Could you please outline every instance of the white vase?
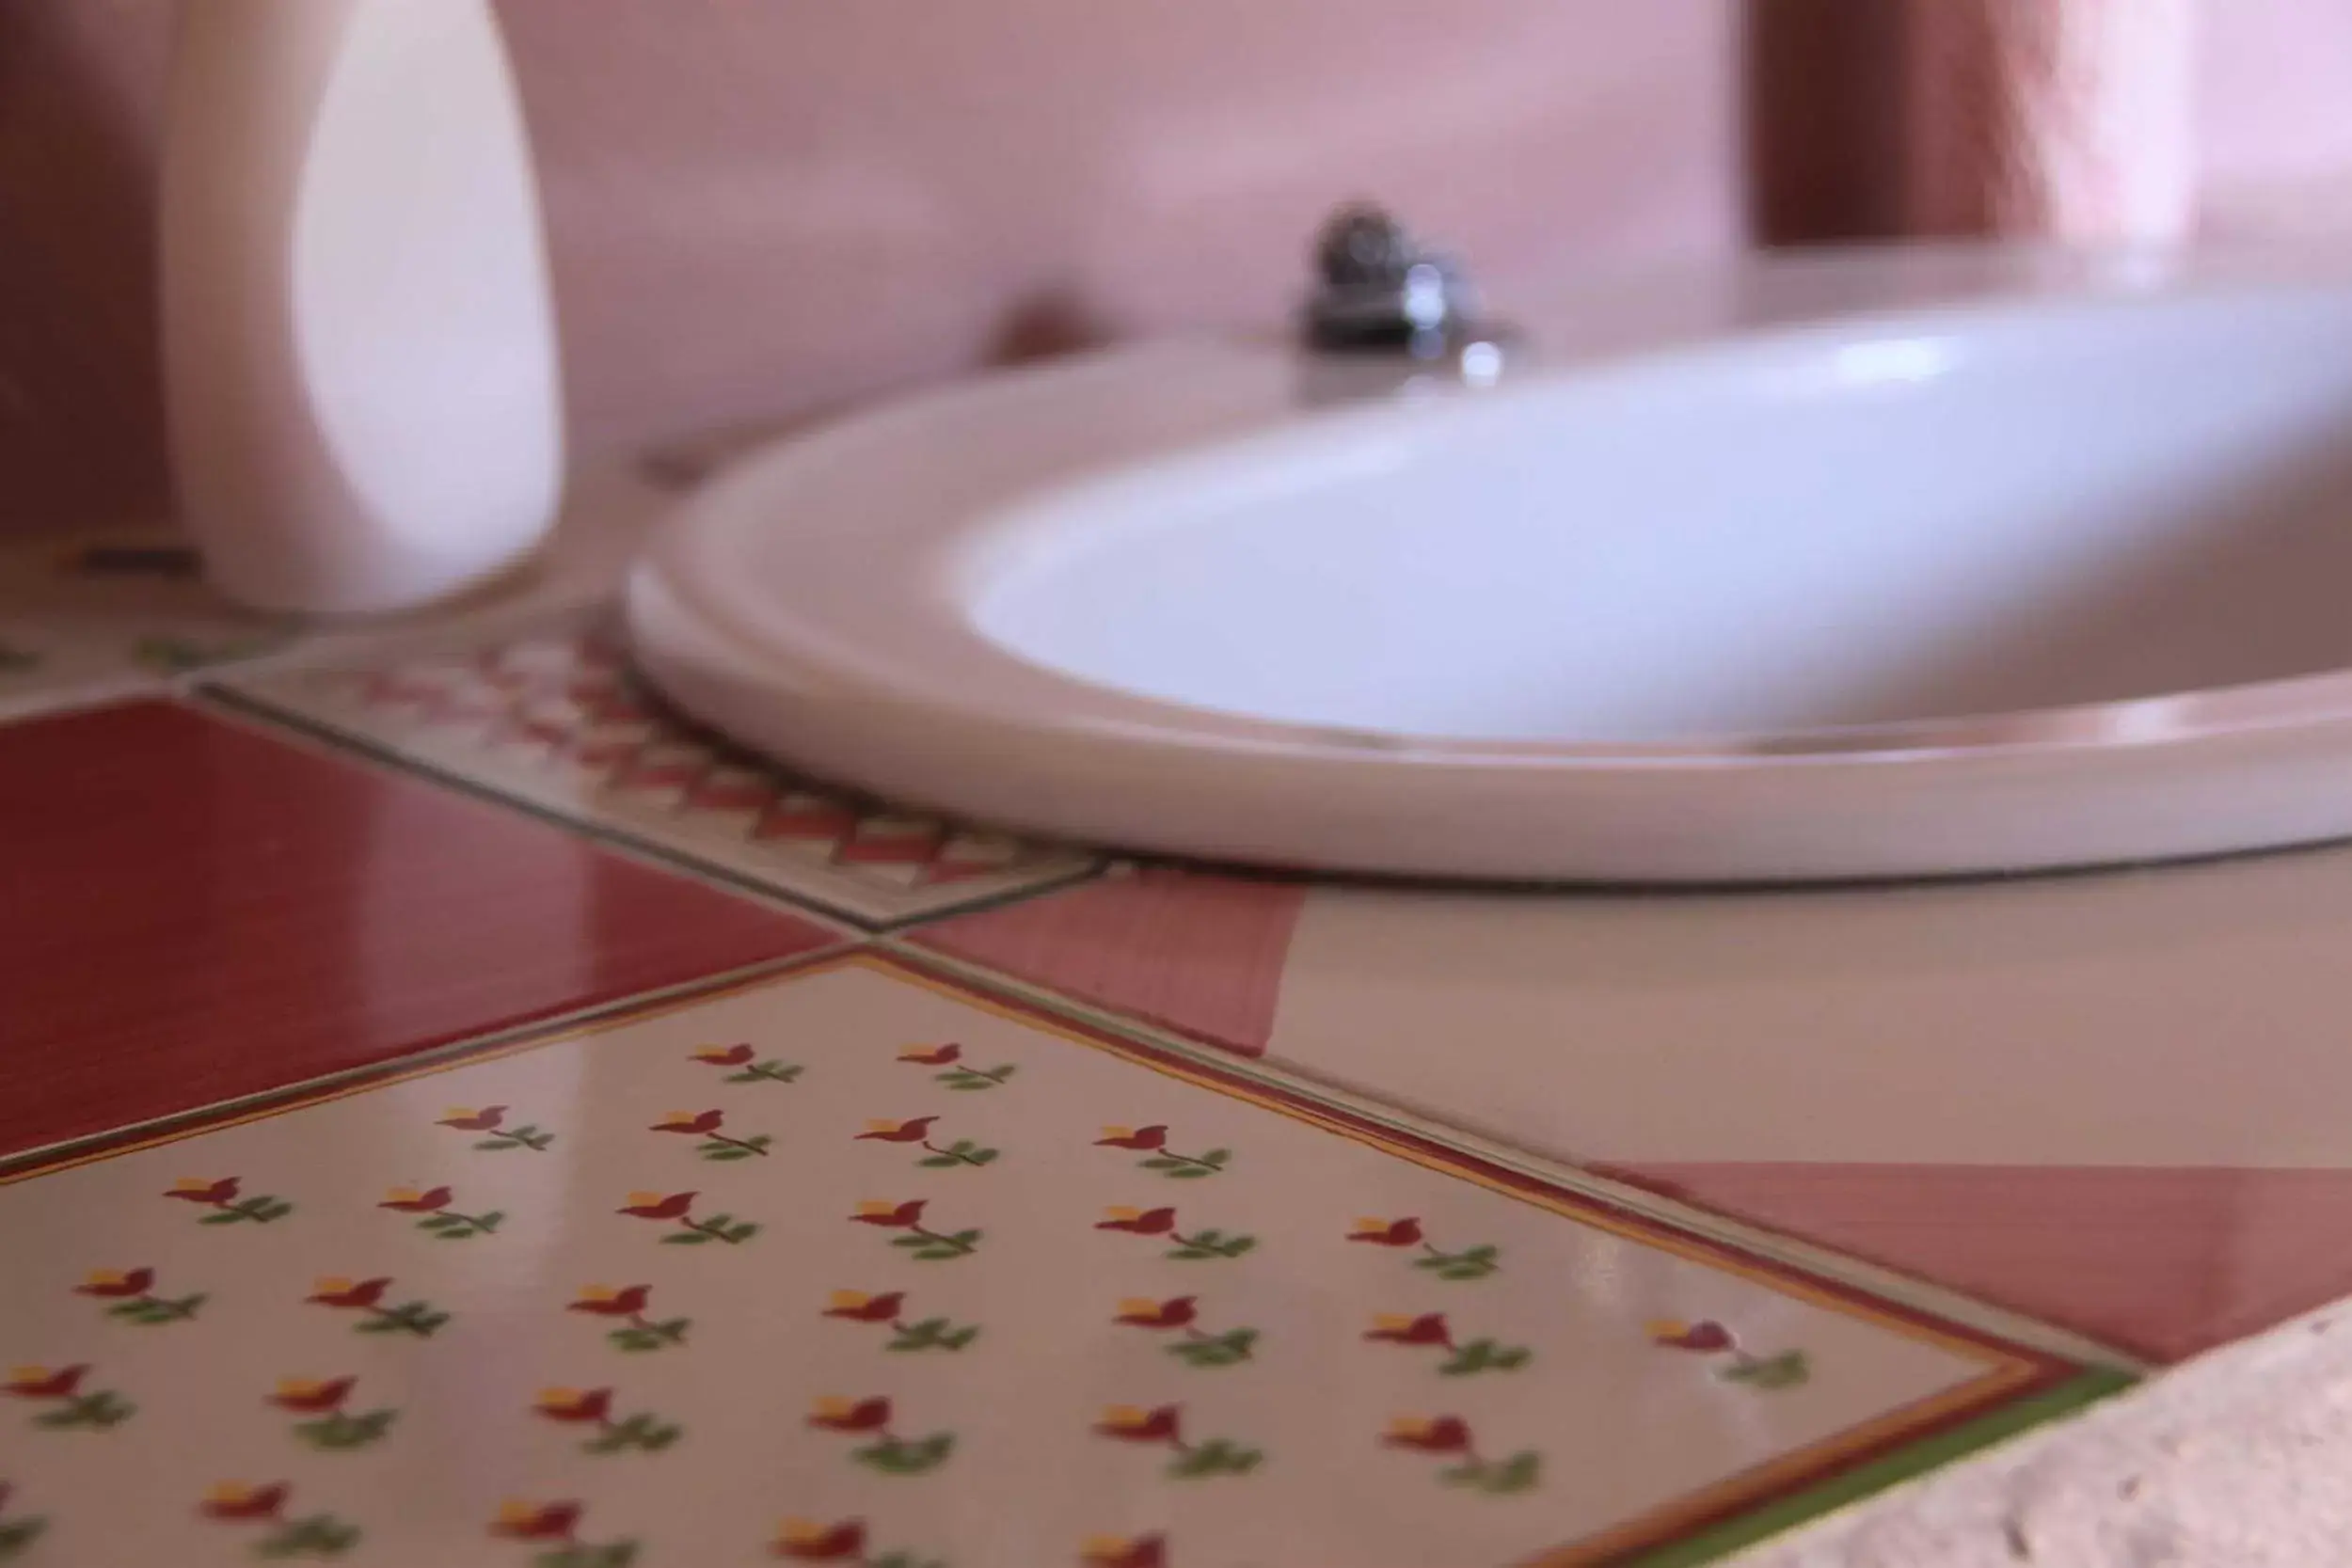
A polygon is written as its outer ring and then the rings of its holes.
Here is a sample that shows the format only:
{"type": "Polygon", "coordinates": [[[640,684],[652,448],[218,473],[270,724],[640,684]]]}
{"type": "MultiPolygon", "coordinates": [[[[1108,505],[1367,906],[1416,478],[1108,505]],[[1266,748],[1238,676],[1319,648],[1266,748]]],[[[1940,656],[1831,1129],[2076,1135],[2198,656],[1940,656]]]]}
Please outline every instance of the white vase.
{"type": "Polygon", "coordinates": [[[564,462],[559,375],[543,233],[526,133],[496,21],[485,0],[186,0],[182,12],[167,113],[161,212],[165,378],[171,450],[182,512],[220,590],[254,607],[326,615],[402,610],[460,592],[513,567],[546,537],[558,505],[564,462]]]}

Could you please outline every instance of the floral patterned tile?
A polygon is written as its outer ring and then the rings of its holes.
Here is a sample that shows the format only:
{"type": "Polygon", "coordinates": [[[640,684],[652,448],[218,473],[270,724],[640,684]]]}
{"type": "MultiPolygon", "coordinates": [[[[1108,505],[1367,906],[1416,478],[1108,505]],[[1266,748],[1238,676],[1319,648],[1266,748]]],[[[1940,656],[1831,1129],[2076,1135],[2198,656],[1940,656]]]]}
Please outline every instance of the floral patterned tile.
{"type": "Polygon", "coordinates": [[[567,1568],[803,1561],[968,1568],[1689,1562],[2113,1386],[2112,1381],[1579,1198],[1553,1180],[1323,1104],[1259,1069],[1096,1034],[894,958],[851,957],[241,1123],[40,1173],[1,1188],[0,1560],[33,1564],[301,1560],[567,1568]]]}
{"type": "Polygon", "coordinates": [[[125,533],[24,540],[0,547],[0,719],[73,704],[161,689],[189,672],[270,652],[294,638],[298,626],[286,618],[256,615],[223,602],[202,583],[195,552],[167,534],[125,533]]]}
{"type": "Polygon", "coordinates": [[[685,725],[644,698],[596,615],[572,615],[489,641],[377,654],[365,661],[245,673],[221,684],[245,701],[598,832],[874,927],[898,924],[1075,880],[1095,868],[1094,857],[866,801],[790,775],[685,725]]]}

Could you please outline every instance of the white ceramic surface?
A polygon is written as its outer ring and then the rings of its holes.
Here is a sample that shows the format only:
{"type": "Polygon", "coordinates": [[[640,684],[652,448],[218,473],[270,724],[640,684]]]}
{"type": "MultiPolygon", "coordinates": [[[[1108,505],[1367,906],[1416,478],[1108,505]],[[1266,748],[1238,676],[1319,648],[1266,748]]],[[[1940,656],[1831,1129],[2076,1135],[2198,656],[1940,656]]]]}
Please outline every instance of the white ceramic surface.
{"type": "Polygon", "coordinates": [[[206,1],[183,8],[164,159],[161,229],[167,397],[179,503],[216,587],[244,603],[267,610],[335,614],[401,610],[453,594],[506,570],[541,543],[554,520],[564,466],[555,338],[537,197],[523,121],[494,15],[484,0],[206,1]]]}
{"type": "Polygon", "coordinates": [[[640,659],[691,712],[819,772],[990,818],[1157,849],[1322,866],[1483,877],[1686,881],[1826,879],[2043,867],[2268,847],[2352,833],[2352,628],[2339,610],[2352,557],[2352,295],[2321,268],[2140,265],[2031,276],[2010,256],[1908,290],[1902,262],[1692,279],[1677,309],[1644,306],[1682,348],[1524,374],[1494,392],[1311,408],[1304,368],[1280,348],[1240,343],[1139,349],[912,401],[755,457],[690,507],[639,568],[630,597],[640,659]],[[1809,301],[1789,315],[1904,296],[1928,308],[1691,342],[1693,320],[1776,290],[1809,301]]]}

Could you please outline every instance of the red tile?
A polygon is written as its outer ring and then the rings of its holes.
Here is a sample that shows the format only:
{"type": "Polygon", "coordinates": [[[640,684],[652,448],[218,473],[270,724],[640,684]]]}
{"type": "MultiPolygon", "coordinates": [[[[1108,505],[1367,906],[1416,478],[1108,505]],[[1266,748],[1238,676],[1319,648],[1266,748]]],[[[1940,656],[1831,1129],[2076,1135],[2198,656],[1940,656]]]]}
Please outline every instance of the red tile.
{"type": "Polygon", "coordinates": [[[921,944],[1253,1056],[1263,1053],[1271,1034],[1283,968],[1307,892],[1306,885],[1154,869],[946,921],[917,937],[921,944]]]}
{"type": "Polygon", "coordinates": [[[418,781],[306,751],[175,704],[141,703],[0,729],[0,1155],[388,1059],[417,1049],[815,949],[834,940],[816,925],[613,856],[541,821],[418,781]]]}
{"type": "Polygon", "coordinates": [[[2179,1359],[2260,1330],[2352,1292],[2352,1170],[1830,1164],[1678,1164],[1643,1165],[1629,1179],[2066,1326],[2155,1360],[2179,1359]]]}

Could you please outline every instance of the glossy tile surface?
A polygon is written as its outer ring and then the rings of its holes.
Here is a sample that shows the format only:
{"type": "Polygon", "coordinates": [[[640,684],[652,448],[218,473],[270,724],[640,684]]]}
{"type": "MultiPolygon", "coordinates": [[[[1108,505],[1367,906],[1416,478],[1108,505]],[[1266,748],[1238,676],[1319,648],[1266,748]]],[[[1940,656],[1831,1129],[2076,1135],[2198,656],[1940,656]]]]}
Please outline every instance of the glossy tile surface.
{"type": "Polygon", "coordinates": [[[2352,1063],[2341,1022],[2352,1009],[2352,852],[2328,848],[2242,862],[1999,884],[1717,896],[1505,896],[1321,889],[1310,900],[1292,942],[1268,1055],[1436,1114],[1984,1297],[2154,1358],[2174,1358],[2262,1328],[2352,1291],[2352,1063]]]}
{"type": "Polygon", "coordinates": [[[939,922],[919,929],[910,940],[926,949],[975,963],[1057,993],[1248,1055],[1261,1054],[1270,1037],[1287,952],[1310,886],[1297,880],[1250,879],[1168,868],[1118,866],[1099,879],[1068,890],[939,922]]]}
{"type": "Polygon", "coordinates": [[[818,924],[616,857],[548,825],[424,783],[303,748],[171,702],[145,702],[0,726],[0,1058],[9,1087],[0,1099],[0,1155],[374,1064],[419,1049],[805,952],[837,939],[818,924]]]}
{"type": "Polygon", "coordinates": [[[595,617],[569,616],[527,632],[323,668],[254,672],[225,683],[241,697],[600,832],[874,926],[931,915],[1073,880],[1093,868],[1092,857],[886,808],[813,785],[724,747],[648,705],[628,677],[595,617]]]}
{"type": "Polygon", "coordinates": [[[1966,1441],[2104,1386],[2060,1364],[1885,1307],[1579,1197],[1566,1175],[1467,1153],[1410,1123],[1356,1117],[1216,1053],[1178,1054],[1099,1035],[872,958],[832,961],[604,1027],[0,1187],[11,1289],[0,1300],[0,1528],[29,1528],[31,1562],[227,1564],[273,1549],[363,1563],[608,1565],[809,1560],[1035,1565],[1447,1564],[1618,1560],[1774,1497],[1799,1513],[1835,1499],[1820,1486],[1916,1436],[1966,1441]]]}

